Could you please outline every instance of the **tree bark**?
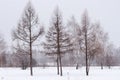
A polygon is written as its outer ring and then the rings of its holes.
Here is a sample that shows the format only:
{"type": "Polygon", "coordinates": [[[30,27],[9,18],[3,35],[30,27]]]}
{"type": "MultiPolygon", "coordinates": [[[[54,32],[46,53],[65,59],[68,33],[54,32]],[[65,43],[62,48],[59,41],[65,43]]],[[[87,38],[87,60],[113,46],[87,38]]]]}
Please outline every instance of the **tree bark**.
{"type": "Polygon", "coordinates": [[[59,68],[60,66],[60,76],[64,75],[62,73],[62,65],[61,58],[60,45],[60,35],[59,24],[59,20],[57,15],[57,23],[56,27],[57,31],[57,49],[58,55],[57,53],[58,57],[58,61],[60,65],[59,68]]]}
{"type": "Polygon", "coordinates": [[[57,56],[57,62],[56,60],[57,64],[57,73],[59,76],[59,63],[58,54],[57,56]]]}
{"type": "Polygon", "coordinates": [[[89,75],[89,71],[88,62],[88,58],[87,45],[88,45],[87,42],[87,31],[86,29],[85,36],[85,46],[86,50],[85,48],[86,58],[86,75],[88,76],[89,75]]]}
{"type": "Polygon", "coordinates": [[[29,21],[30,19],[29,23],[30,22],[29,28],[30,34],[30,72],[31,76],[33,76],[33,72],[32,65],[32,39],[31,35],[32,37],[31,33],[32,35],[31,26],[31,12],[30,14],[29,21]]]}
{"type": "Polygon", "coordinates": [[[61,71],[60,76],[62,76],[63,75],[62,70],[62,64],[61,59],[61,55],[59,54],[60,66],[60,73],[61,71]]]}
{"type": "Polygon", "coordinates": [[[30,42],[30,72],[31,76],[33,76],[33,72],[32,65],[32,44],[30,42]]]}

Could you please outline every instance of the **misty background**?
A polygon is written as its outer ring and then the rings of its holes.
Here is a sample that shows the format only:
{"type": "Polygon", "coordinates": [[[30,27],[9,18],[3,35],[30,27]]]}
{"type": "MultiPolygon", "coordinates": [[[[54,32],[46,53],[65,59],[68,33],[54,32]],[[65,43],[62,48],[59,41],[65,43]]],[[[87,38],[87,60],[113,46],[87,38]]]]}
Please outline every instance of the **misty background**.
{"type": "MultiPolygon", "coordinates": [[[[115,46],[119,47],[120,37],[118,36],[120,33],[119,29],[120,25],[120,8],[119,10],[120,5],[120,1],[118,0],[31,0],[32,3],[35,8],[37,14],[38,14],[41,24],[42,24],[46,27],[48,27],[52,13],[56,6],[59,6],[60,10],[61,9],[63,17],[63,19],[65,23],[69,20],[72,15],[74,15],[77,20],[80,21],[81,17],[82,14],[85,9],[87,9],[90,17],[94,20],[90,20],[93,21],[100,21],[102,28],[103,26],[104,31],[108,32],[110,40],[115,46]]],[[[11,46],[11,34],[12,30],[16,27],[19,20],[21,16],[25,6],[29,0],[0,0],[0,32],[4,38],[7,43],[8,47],[11,46]]]]}

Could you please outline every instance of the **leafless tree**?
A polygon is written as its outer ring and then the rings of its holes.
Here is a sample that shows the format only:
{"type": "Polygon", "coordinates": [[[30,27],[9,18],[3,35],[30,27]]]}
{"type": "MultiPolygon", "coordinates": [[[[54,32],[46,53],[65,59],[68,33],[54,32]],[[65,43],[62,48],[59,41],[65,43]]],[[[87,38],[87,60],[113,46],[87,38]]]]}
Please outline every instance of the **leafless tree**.
{"type": "Polygon", "coordinates": [[[75,60],[76,65],[76,69],[78,69],[79,63],[80,61],[78,60],[82,59],[79,57],[81,57],[81,53],[80,50],[81,52],[80,47],[82,38],[81,37],[82,33],[81,35],[81,28],[77,21],[76,20],[74,16],[72,16],[68,22],[67,26],[69,27],[68,31],[70,35],[71,39],[73,43],[73,53],[71,55],[75,58],[76,62],[75,60]]]}
{"type": "Polygon", "coordinates": [[[2,36],[0,34],[0,65],[1,67],[5,66],[6,62],[6,44],[2,36]]]}
{"type": "Polygon", "coordinates": [[[57,64],[57,72],[58,70],[57,74],[59,74],[59,70],[60,70],[60,74],[61,76],[63,75],[62,70],[62,59],[61,61],[62,56],[66,53],[70,53],[68,52],[72,51],[72,47],[70,46],[72,46],[69,36],[65,31],[66,30],[64,26],[63,25],[62,20],[62,16],[58,8],[56,8],[55,11],[53,18],[52,17],[51,27],[50,27],[48,32],[46,36],[46,42],[44,42],[44,45],[45,53],[49,55],[55,56],[57,64]]]}
{"type": "Polygon", "coordinates": [[[6,44],[2,36],[0,34],[0,50],[1,48],[0,53],[4,53],[6,48],[6,44]]]}
{"type": "Polygon", "coordinates": [[[108,66],[109,70],[111,67],[112,66],[116,65],[117,60],[116,62],[114,58],[115,58],[115,49],[113,44],[108,44],[107,47],[105,57],[105,65],[108,66]]]}
{"type": "Polygon", "coordinates": [[[81,36],[81,42],[82,40],[81,44],[80,48],[81,46],[81,50],[84,54],[85,53],[86,68],[86,73],[87,77],[89,74],[89,70],[91,62],[94,58],[94,57],[100,53],[102,53],[99,51],[102,51],[102,47],[99,37],[99,31],[98,24],[97,26],[94,22],[94,24],[90,22],[89,17],[87,11],[85,11],[82,17],[81,26],[81,31],[82,35],[81,36]]]}
{"type": "Polygon", "coordinates": [[[97,28],[96,26],[97,30],[96,30],[98,38],[98,39],[101,45],[101,50],[100,48],[101,52],[100,50],[97,56],[96,55],[96,60],[98,64],[99,66],[100,64],[102,70],[105,63],[105,55],[107,50],[106,50],[108,42],[108,34],[105,32],[103,30],[100,25],[100,23],[98,23],[96,24],[97,28]]]}
{"type": "Polygon", "coordinates": [[[25,46],[18,43],[16,47],[13,48],[15,49],[13,55],[14,53],[14,58],[12,58],[16,61],[16,65],[17,63],[21,68],[22,66],[23,71],[24,70],[28,67],[30,62],[29,57],[29,53],[30,52],[26,51],[30,49],[27,49],[24,47],[25,46]]]}
{"type": "Polygon", "coordinates": [[[115,57],[116,61],[118,66],[120,66],[120,47],[116,48],[115,54],[116,52],[115,57]]]}
{"type": "Polygon", "coordinates": [[[35,10],[32,5],[30,1],[25,8],[24,12],[21,19],[20,20],[17,26],[17,27],[13,32],[14,41],[17,40],[19,40],[20,43],[24,43],[25,47],[26,45],[28,49],[29,48],[28,52],[30,56],[30,71],[31,77],[33,75],[32,64],[32,49],[33,51],[32,47],[34,42],[43,34],[44,30],[43,31],[43,26],[40,25],[38,17],[35,12],[35,10]]]}
{"type": "Polygon", "coordinates": [[[110,67],[108,68],[110,69],[112,65],[113,61],[112,63],[113,60],[112,55],[107,54],[105,57],[106,61],[106,66],[110,67]]]}
{"type": "Polygon", "coordinates": [[[5,67],[7,62],[6,57],[6,53],[4,52],[5,53],[1,53],[0,56],[0,65],[1,67],[5,67]]]}

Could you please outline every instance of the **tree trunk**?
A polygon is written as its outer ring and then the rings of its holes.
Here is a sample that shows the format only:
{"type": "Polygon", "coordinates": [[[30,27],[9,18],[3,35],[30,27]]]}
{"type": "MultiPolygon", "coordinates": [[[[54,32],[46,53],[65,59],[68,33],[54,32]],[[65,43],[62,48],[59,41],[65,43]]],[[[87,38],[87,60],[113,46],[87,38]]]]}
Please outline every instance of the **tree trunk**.
{"type": "Polygon", "coordinates": [[[58,54],[57,56],[57,62],[56,60],[57,64],[57,73],[59,76],[59,63],[58,54]]]}
{"type": "Polygon", "coordinates": [[[32,64],[32,46],[30,42],[30,73],[32,77],[33,75],[32,64]]]}
{"type": "Polygon", "coordinates": [[[77,62],[76,69],[77,70],[79,66],[77,62]]]}
{"type": "Polygon", "coordinates": [[[31,12],[30,14],[29,20],[30,24],[29,28],[30,36],[30,44],[29,42],[30,46],[30,72],[31,76],[33,76],[33,72],[32,65],[32,39],[31,35],[32,37],[31,33],[32,35],[31,26],[31,12]]]}
{"type": "Polygon", "coordinates": [[[60,76],[62,76],[63,75],[62,70],[62,64],[61,59],[61,55],[59,55],[60,65],[60,76]]]}
{"type": "Polygon", "coordinates": [[[103,69],[103,65],[101,61],[101,69],[103,69]]]}
{"type": "Polygon", "coordinates": [[[58,59],[60,70],[60,76],[64,75],[62,73],[62,65],[61,58],[60,45],[60,39],[59,41],[60,37],[60,32],[58,23],[59,21],[57,16],[57,27],[56,25],[57,31],[57,50],[58,54],[57,52],[58,58],[58,59]]]}
{"type": "Polygon", "coordinates": [[[86,60],[86,75],[88,76],[89,75],[89,71],[88,62],[88,58],[87,45],[87,30],[85,33],[85,46],[86,50],[85,48],[86,60]]]}

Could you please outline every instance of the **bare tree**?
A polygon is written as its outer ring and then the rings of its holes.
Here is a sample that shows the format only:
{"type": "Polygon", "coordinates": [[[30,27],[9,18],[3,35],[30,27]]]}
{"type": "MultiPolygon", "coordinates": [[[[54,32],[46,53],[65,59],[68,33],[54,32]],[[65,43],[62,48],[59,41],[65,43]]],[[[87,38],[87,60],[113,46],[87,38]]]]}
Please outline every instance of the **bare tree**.
{"type": "Polygon", "coordinates": [[[108,44],[106,48],[107,48],[105,56],[105,65],[108,66],[109,70],[111,67],[112,65],[113,67],[116,63],[116,61],[114,59],[115,53],[115,49],[113,44],[108,44]]]}
{"type": "Polygon", "coordinates": [[[1,67],[5,66],[6,62],[6,45],[4,40],[2,36],[0,34],[0,65],[1,67]]]}
{"type": "Polygon", "coordinates": [[[12,49],[14,49],[13,55],[14,53],[14,58],[13,59],[17,62],[15,63],[19,65],[19,67],[23,67],[21,68],[24,70],[28,67],[30,62],[29,57],[29,51],[28,53],[29,49],[27,47],[26,49],[24,45],[22,45],[22,43],[17,42],[17,46],[16,46],[12,49]]]}
{"type": "Polygon", "coordinates": [[[27,46],[29,48],[28,52],[30,56],[30,71],[31,77],[33,75],[32,64],[32,49],[33,51],[32,47],[34,42],[43,34],[44,30],[43,31],[43,26],[41,26],[39,22],[38,17],[35,12],[35,10],[32,5],[30,1],[25,8],[24,12],[21,19],[20,20],[17,27],[13,32],[14,41],[15,40],[19,40],[20,43],[24,43],[26,47],[27,46]]]}
{"type": "Polygon", "coordinates": [[[100,53],[102,53],[99,51],[102,51],[102,47],[99,37],[100,39],[99,34],[99,32],[101,32],[98,27],[99,26],[90,22],[89,17],[87,11],[85,11],[82,17],[81,26],[81,34],[82,32],[81,38],[81,42],[82,40],[81,45],[81,50],[84,54],[85,53],[86,68],[86,73],[87,77],[89,74],[89,70],[91,62],[94,58],[94,57],[100,53]]]}
{"type": "Polygon", "coordinates": [[[120,66],[120,47],[118,47],[115,52],[116,53],[115,56],[116,61],[118,66],[120,66]]]}
{"type": "Polygon", "coordinates": [[[1,48],[0,53],[4,53],[6,48],[6,44],[2,36],[0,34],[0,50],[1,48]]]}
{"type": "MultiPolygon", "coordinates": [[[[82,26],[82,30],[83,38],[83,43],[82,50],[85,54],[86,58],[85,56],[86,66],[86,75],[88,75],[89,71],[89,66],[88,63],[89,65],[88,60],[88,39],[89,35],[88,35],[90,31],[90,29],[93,29],[89,27],[91,27],[90,24],[88,16],[88,13],[86,12],[85,11],[82,17],[82,23],[81,21],[82,26]],[[89,32],[88,33],[88,31],[89,31],[89,32]]],[[[91,37],[90,38],[91,40],[91,37]]]]}
{"type": "Polygon", "coordinates": [[[79,47],[81,44],[81,39],[82,41],[81,34],[82,36],[81,32],[81,28],[77,21],[76,20],[74,16],[72,16],[68,22],[67,26],[69,27],[68,31],[70,35],[71,39],[73,43],[73,49],[74,47],[73,52],[71,55],[75,58],[76,68],[77,70],[78,68],[80,63],[79,63],[81,58],[80,57],[82,56],[80,51],[80,47],[79,47]],[[73,53],[74,53],[74,54],[73,55],[73,53]]]}
{"type": "Polygon", "coordinates": [[[102,70],[105,63],[105,58],[106,50],[108,42],[108,34],[104,32],[100,25],[100,23],[96,23],[98,24],[95,24],[97,29],[96,31],[97,33],[98,39],[101,45],[101,48],[98,55],[96,56],[96,60],[99,66],[100,64],[101,68],[102,70]]]}
{"type": "Polygon", "coordinates": [[[57,64],[57,72],[58,70],[57,74],[59,74],[59,70],[60,70],[60,74],[61,76],[63,75],[62,70],[62,59],[61,61],[62,56],[66,53],[70,53],[68,52],[72,51],[72,47],[70,46],[72,46],[69,36],[65,31],[65,28],[62,23],[62,17],[60,12],[58,8],[55,10],[55,11],[54,15],[52,19],[51,27],[50,27],[48,32],[46,36],[46,42],[44,42],[44,47],[45,51],[44,52],[49,55],[55,56],[57,64]]]}
{"type": "Polygon", "coordinates": [[[1,67],[5,67],[7,63],[6,57],[6,53],[4,52],[5,53],[1,53],[0,56],[0,65],[1,67]]]}

